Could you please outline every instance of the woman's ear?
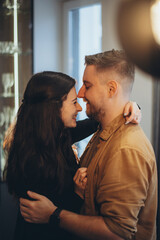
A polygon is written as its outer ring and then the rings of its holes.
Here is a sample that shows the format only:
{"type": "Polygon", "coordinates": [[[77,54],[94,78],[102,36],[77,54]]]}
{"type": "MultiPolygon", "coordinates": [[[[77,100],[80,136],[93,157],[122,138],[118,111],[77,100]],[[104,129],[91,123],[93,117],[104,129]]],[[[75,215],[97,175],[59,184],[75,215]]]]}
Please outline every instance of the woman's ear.
{"type": "Polygon", "coordinates": [[[112,97],[116,95],[117,93],[118,87],[118,83],[114,80],[110,80],[112,81],[107,82],[108,91],[109,97],[112,97]]]}

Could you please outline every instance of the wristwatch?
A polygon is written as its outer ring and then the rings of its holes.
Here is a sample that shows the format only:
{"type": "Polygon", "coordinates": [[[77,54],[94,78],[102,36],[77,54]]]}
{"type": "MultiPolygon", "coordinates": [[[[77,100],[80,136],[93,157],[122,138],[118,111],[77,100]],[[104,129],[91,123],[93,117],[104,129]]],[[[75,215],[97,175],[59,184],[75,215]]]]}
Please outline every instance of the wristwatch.
{"type": "Polygon", "coordinates": [[[49,221],[49,225],[52,227],[56,227],[54,228],[59,227],[60,221],[60,212],[63,210],[57,207],[55,211],[54,211],[50,217],[49,221]]]}

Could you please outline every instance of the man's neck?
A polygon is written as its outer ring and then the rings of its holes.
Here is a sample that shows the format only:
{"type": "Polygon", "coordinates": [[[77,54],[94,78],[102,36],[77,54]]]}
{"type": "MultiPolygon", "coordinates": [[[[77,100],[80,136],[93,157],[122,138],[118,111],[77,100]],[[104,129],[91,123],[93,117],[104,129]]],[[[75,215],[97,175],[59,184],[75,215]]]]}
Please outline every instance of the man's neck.
{"type": "Polygon", "coordinates": [[[121,105],[123,106],[118,106],[116,109],[116,106],[113,110],[113,107],[110,111],[106,111],[108,112],[101,118],[99,122],[100,122],[102,129],[105,129],[115,118],[121,114],[123,114],[124,110],[124,106],[126,105],[121,105]]]}

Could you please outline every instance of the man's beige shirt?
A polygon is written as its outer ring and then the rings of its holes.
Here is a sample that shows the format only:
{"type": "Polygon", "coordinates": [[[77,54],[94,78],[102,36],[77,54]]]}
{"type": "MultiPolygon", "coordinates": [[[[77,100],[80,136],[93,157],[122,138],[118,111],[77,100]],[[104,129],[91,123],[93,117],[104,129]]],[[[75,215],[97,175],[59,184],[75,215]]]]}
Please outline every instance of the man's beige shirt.
{"type": "Polygon", "coordinates": [[[105,222],[110,230],[124,239],[151,240],[156,240],[156,224],[157,202],[157,171],[154,153],[150,143],[139,125],[131,124],[125,125],[125,121],[122,114],[115,119],[103,131],[100,129],[95,133],[87,146],[85,151],[81,158],[81,166],[88,167],[88,180],[85,193],[85,199],[81,214],[90,215],[94,216],[99,215],[103,216],[105,222]]]}

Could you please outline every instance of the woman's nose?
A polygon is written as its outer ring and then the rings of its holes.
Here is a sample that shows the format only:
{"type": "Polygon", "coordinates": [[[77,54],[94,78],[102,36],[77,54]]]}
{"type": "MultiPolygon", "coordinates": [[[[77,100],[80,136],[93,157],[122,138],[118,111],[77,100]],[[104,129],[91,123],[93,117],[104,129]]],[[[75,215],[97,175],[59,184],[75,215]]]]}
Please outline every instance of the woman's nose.
{"type": "Polygon", "coordinates": [[[77,110],[78,112],[82,111],[82,109],[81,105],[77,102],[77,110]]]}

